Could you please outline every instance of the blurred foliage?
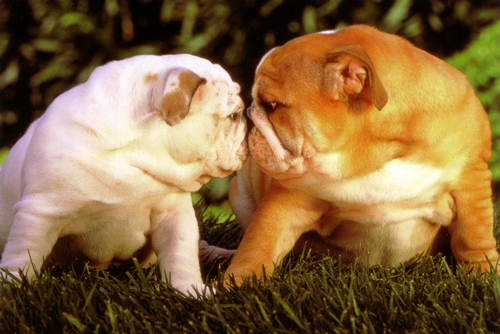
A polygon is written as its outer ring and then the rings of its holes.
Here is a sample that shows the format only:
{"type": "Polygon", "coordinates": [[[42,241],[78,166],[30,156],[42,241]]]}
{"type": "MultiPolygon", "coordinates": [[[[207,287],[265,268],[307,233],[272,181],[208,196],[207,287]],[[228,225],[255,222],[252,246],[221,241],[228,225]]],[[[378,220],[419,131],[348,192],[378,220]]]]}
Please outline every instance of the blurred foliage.
{"type": "Polygon", "coordinates": [[[448,63],[463,72],[467,77],[474,88],[478,96],[488,113],[492,127],[493,137],[493,156],[490,162],[490,167],[493,173],[494,180],[500,181],[500,21],[483,30],[476,40],[464,51],[448,59],[448,63]]]}
{"type": "Polygon", "coordinates": [[[139,54],[166,54],[189,53],[204,57],[223,66],[241,86],[245,102],[249,104],[254,71],[262,55],[275,45],[280,45],[297,36],[321,30],[338,28],[351,24],[363,23],[378,27],[382,30],[404,36],[420,47],[442,58],[455,54],[475,39],[480,31],[500,17],[500,10],[498,0],[290,0],[43,0],[0,0],[0,147],[11,146],[25,131],[28,125],[41,114],[57,95],[86,80],[94,68],[106,62],[139,54]]]}
{"type": "Polygon", "coordinates": [[[1,148],[0,151],[0,164],[2,164],[6,158],[9,152],[9,149],[7,148],[1,148]]]}

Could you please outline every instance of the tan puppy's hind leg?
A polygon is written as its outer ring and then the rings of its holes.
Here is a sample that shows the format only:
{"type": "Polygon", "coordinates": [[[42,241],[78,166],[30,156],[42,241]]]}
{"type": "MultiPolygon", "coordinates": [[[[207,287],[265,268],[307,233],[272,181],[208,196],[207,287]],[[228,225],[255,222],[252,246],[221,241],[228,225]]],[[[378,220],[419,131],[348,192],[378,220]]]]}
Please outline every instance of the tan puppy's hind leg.
{"type": "Polygon", "coordinates": [[[456,205],[456,216],[449,228],[451,236],[451,247],[454,254],[458,261],[468,267],[470,262],[472,268],[480,267],[482,271],[490,270],[490,266],[488,260],[495,266],[498,260],[498,253],[496,249],[496,241],[492,233],[493,227],[493,211],[491,197],[491,173],[484,160],[475,164],[471,164],[465,172],[457,190],[452,192],[456,205]]]}

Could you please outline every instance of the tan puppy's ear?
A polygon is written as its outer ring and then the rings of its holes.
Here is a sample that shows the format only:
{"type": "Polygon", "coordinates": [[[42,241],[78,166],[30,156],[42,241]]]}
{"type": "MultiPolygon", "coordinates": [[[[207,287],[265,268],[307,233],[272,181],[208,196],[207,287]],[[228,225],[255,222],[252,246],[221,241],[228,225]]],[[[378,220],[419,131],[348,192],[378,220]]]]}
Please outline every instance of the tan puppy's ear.
{"type": "Polygon", "coordinates": [[[168,125],[173,126],[182,121],[188,113],[193,96],[200,85],[206,82],[206,80],[190,70],[183,68],[178,68],[169,72],[166,78],[163,93],[159,107],[157,108],[168,125]]]}
{"type": "Polygon", "coordinates": [[[346,100],[353,95],[363,98],[363,92],[366,87],[368,89],[369,97],[377,109],[380,110],[385,106],[388,100],[387,94],[375,71],[373,64],[367,53],[361,45],[353,44],[351,45],[344,45],[333,50],[327,56],[327,72],[329,76],[326,82],[333,94],[334,100],[346,100]]]}

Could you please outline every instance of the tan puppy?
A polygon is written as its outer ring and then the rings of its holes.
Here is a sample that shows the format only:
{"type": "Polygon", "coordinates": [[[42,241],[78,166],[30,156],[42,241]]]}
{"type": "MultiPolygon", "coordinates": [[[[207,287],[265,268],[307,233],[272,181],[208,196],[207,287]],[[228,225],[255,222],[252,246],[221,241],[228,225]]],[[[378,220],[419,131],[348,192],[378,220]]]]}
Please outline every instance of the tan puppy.
{"type": "Polygon", "coordinates": [[[252,157],[232,182],[230,196],[234,211],[246,232],[227,272],[239,283],[253,272],[260,274],[264,265],[267,271],[295,247],[299,249],[306,243],[316,250],[329,251],[332,256],[341,255],[343,260],[358,260],[367,265],[394,265],[429,249],[431,255],[450,245],[455,257],[461,262],[490,269],[487,259],[496,264],[498,257],[493,231],[493,213],[491,199],[490,173],[487,163],[491,155],[491,133],[487,115],[464,75],[437,58],[413,46],[402,38],[365,26],[353,26],[342,30],[313,34],[298,38],[270,51],[257,68],[253,93],[254,102],[248,112],[255,125],[248,138],[252,157]]]}

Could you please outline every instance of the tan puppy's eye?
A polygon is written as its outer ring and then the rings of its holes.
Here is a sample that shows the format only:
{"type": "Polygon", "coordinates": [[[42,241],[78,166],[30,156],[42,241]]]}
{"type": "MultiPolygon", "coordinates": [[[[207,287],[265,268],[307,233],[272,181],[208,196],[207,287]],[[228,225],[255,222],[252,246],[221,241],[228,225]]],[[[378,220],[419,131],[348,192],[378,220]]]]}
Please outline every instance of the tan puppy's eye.
{"type": "Polygon", "coordinates": [[[277,105],[277,103],[275,102],[271,102],[263,101],[261,102],[263,109],[264,107],[265,111],[269,113],[275,110],[277,105]]]}

